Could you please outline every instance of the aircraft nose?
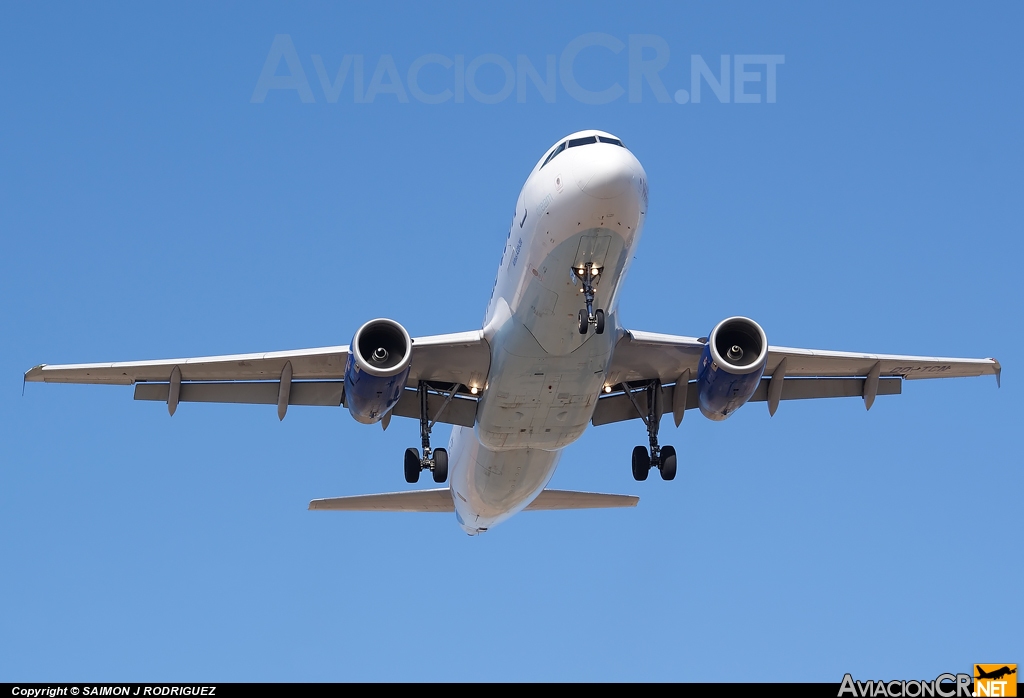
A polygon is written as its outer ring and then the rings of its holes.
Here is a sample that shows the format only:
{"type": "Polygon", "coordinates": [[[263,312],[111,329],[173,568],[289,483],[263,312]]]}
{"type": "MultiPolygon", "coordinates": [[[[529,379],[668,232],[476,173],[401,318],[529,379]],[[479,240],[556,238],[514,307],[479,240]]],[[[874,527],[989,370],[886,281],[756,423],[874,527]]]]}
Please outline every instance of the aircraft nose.
{"type": "Polygon", "coordinates": [[[616,198],[626,192],[632,185],[634,176],[633,159],[628,150],[617,145],[599,143],[575,148],[572,170],[577,184],[582,191],[595,198],[602,199],[616,198]]]}

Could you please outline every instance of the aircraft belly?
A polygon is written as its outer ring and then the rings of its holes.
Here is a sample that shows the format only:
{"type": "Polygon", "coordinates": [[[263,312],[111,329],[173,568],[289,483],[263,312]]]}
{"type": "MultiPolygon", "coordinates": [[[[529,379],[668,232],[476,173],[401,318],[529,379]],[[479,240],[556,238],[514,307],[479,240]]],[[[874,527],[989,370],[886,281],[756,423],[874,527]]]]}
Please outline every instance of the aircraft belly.
{"type": "Polygon", "coordinates": [[[530,448],[550,451],[560,449],[579,438],[588,425],[604,382],[616,335],[613,331],[600,335],[591,333],[581,347],[567,356],[554,356],[546,354],[531,332],[513,316],[500,334],[502,341],[493,344],[491,372],[477,411],[476,436],[486,448],[496,451],[530,448]]]}
{"type": "Polygon", "coordinates": [[[496,452],[486,448],[476,439],[472,429],[457,427],[453,430],[449,450],[452,455],[451,479],[454,503],[460,523],[472,535],[499,523],[525,508],[545,488],[554,471],[561,453],[534,449],[522,449],[496,452]]]}

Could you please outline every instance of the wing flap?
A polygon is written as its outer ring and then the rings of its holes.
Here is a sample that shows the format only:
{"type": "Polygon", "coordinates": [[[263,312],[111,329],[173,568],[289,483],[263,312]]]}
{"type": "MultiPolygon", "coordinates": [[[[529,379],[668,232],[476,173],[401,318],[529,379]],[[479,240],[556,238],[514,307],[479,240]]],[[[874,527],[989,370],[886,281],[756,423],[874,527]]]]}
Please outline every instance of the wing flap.
{"type": "MultiPolygon", "coordinates": [[[[781,400],[792,400],[849,397],[862,397],[865,392],[866,378],[788,378],[783,381],[781,400]]],[[[620,392],[601,397],[598,401],[592,420],[594,426],[641,418],[627,394],[620,392]]],[[[879,379],[876,395],[892,395],[901,394],[902,382],[900,378],[889,377],[879,379]]],[[[768,400],[770,378],[763,378],[749,402],[764,402],[768,400]]],[[[686,410],[698,409],[698,393],[695,382],[691,382],[687,391],[686,410]]],[[[662,386],[663,404],[672,405],[676,385],[662,386]]],[[[645,404],[646,397],[642,391],[635,394],[638,404],[645,404]]]]}
{"type": "MultiPolygon", "coordinates": [[[[431,392],[428,396],[427,413],[430,419],[438,422],[471,427],[475,425],[476,413],[478,401],[472,398],[454,397],[444,406],[444,397],[431,392]]],[[[419,419],[420,401],[418,390],[407,388],[398,402],[392,410],[393,415],[397,416],[419,419]]]]}
{"type": "MultiPolygon", "coordinates": [[[[182,383],[180,387],[179,402],[232,403],[237,404],[278,404],[280,382],[274,381],[256,382],[222,382],[206,383],[200,382],[182,383]]],[[[288,405],[327,406],[340,406],[344,387],[343,381],[304,381],[291,383],[288,405]]],[[[169,383],[137,383],[135,389],[134,400],[168,402],[169,383]]]]}

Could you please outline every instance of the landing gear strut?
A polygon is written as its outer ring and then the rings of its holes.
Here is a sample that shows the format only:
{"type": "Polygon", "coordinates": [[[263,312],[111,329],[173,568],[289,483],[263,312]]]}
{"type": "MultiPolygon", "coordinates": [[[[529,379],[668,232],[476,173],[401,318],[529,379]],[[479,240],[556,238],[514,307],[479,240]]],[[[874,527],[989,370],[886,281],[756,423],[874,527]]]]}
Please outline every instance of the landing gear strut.
{"type": "Polygon", "coordinates": [[[658,440],[660,422],[663,412],[662,386],[659,379],[648,383],[644,391],[645,404],[643,408],[628,385],[624,386],[627,395],[647,427],[649,439],[649,449],[643,446],[634,447],[632,455],[632,471],[634,478],[638,481],[646,480],[651,467],[658,467],[663,480],[673,480],[676,474],[677,466],[676,450],[671,446],[660,446],[658,440]]]}
{"type": "Polygon", "coordinates": [[[594,310],[593,306],[595,298],[594,288],[601,269],[592,263],[588,263],[584,266],[572,269],[575,276],[581,280],[586,308],[579,311],[578,320],[578,328],[581,335],[587,334],[590,325],[594,325],[596,334],[603,334],[605,327],[605,313],[603,309],[594,310]]]}
{"type": "Polygon", "coordinates": [[[448,453],[444,448],[431,449],[430,442],[430,436],[431,430],[438,418],[461,386],[457,384],[453,386],[432,421],[429,417],[428,408],[428,385],[422,381],[418,385],[418,389],[420,405],[420,429],[422,453],[419,449],[411,448],[406,450],[404,460],[404,468],[405,478],[408,483],[417,483],[421,470],[431,470],[434,482],[439,483],[446,482],[448,475],[448,453]]]}

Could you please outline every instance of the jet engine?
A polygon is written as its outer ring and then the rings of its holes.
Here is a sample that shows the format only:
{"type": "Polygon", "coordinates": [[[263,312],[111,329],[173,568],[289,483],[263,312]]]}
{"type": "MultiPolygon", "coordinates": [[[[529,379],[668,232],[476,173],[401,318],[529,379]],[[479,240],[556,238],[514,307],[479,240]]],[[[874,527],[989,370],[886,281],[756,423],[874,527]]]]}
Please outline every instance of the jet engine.
{"type": "Polygon", "coordinates": [[[757,323],[745,317],[731,317],[720,322],[713,329],[703,350],[698,369],[697,382],[699,407],[704,416],[715,421],[724,420],[751,398],[758,386],[767,362],[768,345],[765,333],[757,323]]]}
{"type": "Polygon", "coordinates": [[[351,342],[345,370],[345,391],[346,405],[354,419],[362,423],[369,424],[379,422],[397,403],[401,397],[409,375],[412,352],[412,342],[410,336],[403,326],[393,320],[381,318],[369,321],[357,330],[351,342]]]}

